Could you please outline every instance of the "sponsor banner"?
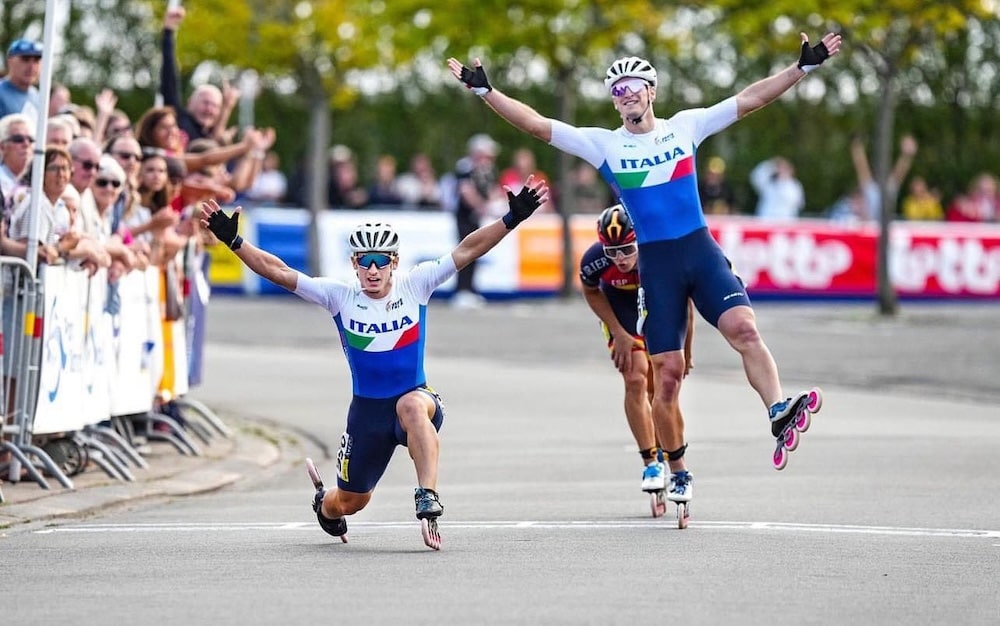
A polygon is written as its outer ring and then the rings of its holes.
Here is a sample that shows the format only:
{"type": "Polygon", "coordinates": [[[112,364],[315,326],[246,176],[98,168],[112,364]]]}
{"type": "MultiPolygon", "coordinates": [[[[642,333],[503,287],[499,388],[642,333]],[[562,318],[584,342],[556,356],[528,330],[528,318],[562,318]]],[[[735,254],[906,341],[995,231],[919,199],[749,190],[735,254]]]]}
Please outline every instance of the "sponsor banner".
{"type": "MultiPolygon", "coordinates": [[[[753,293],[766,295],[820,297],[875,297],[877,289],[877,257],[878,231],[877,226],[843,227],[821,220],[799,220],[792,222],[766,222],[748,218],[718,218],[709,220],[712,233],[753,293]]],[[[900,296],[928,298],[965,298],[1000,297],[1000,226],[988,224],[915,223],[898,222],[893,224],[889,239],[889,271],[892,282],[900,296]]]]}
{"type": "MultiPolygon", "coordinates": [[[[818,219],[802,219],[791,221],[764,221],[749,217],[711,216],[707,219],[712,233],[743,278],[752,295],[782,298],[875,298],[876,292],[878,229],[875,225],[844,226],[818,219]]],[[[889,272],[899,296],[917,298],[1000,298],[1000,225],[933,222],[895,222],[890,235],[889,272]]],[[[562,221],[558,215],[534,215],[477,263],[476,286],[489,295],[557,293],[562,286],[562,221]]],[[[456,245],[454,218],[448,213],[397,211],[329,211],[319,216],[320,274],[352,281],[347,239],[352,228],[363,221],[389,221],[401,233],[401,267],[444,255],[456,245]]],[[[260,236],[259,245],[290,262],[291,246],[301,255],[308,246],[308,213],[303,209],[256,209],[247,211],[248,237],[260,236]],[[270,223],[279,220],[280,229],[270,223]]],[[[578,264],[583,251],[596,239],[595,215],[575,215],[570,218],[573,285],[579,289],[578,264]]],[[[261,293],[260,282],[248,269],[240,268],[245,293],[261,293]]],[[[213,255],[211,282],[216,285],[219,276],[213,255]]],[[[443,293],[455,288],[454,278],[441,287],[443,293]]],[[[230,284],[238,279],[229,275],[230,284]]]]}
{"type": "Polygon", "coordinates": [[[42,358],[39,374],[39,391],[34,414],[33,433],[40,434],[74,431],[108,418],[109,403],[108,394],[110,359],[110,320],[102,313],[106,295],[107,275],[105,270],[99,270],[91,280],[85,272],[61,266],[45,266],[42,276],[45,307],[42,341],[42,358]]]}
{"type": "Polygon", "coordinates": [[[154,356],[163,338],[158,320],[159,313],[158,290],[158,271],[155,267],[127,273],[119,279],[118,288],[121,308],[118,315],[110,316],[112,332],[111,350],[110,401],[110,416],[146,413],[152,409],[158,374],[154,379],[154,370],[158,370],[154,356]]]}

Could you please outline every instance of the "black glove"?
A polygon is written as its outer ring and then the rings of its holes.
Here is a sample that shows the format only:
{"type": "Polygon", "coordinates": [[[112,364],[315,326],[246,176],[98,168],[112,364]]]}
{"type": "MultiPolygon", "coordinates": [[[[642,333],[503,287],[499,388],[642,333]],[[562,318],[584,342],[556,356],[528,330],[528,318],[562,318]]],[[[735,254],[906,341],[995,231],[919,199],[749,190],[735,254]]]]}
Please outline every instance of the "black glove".
{"type": "Polygon", "coordinates": [[[508,198],[509,210],[507,214],[503,216],[502,220],[507,229],[511,230],[532,215],[535,210],[541,205],[538,193],[535,190],[525,186],[516,196],[508,190],[507,194],[508,198]]]}
{"type": "Polygon", "coordinates": [[[807,41],[802,43],[798,65],[799,68],[808,73],[820,66],[830,56],[826,46],[822,41],[811,48],[807,41]]]}
{"type": "Polygon", "coordinates": [[[482,98],[493,89],[488,80],[485,71],[481,65],[471,69],[463,65],[461,72],[460,80],[474,93],[482,98]]]}
{"type": "Polygon", "coordinates": [[[208,222],[208,228],[218,239],[232,250],[236,250],[240,248],[243,242],[243,238],[238,235],[238,228],[239,212],[235,210],[232,216],[228,216],[221,210],[216,210],[210,214],[208,222]]]}

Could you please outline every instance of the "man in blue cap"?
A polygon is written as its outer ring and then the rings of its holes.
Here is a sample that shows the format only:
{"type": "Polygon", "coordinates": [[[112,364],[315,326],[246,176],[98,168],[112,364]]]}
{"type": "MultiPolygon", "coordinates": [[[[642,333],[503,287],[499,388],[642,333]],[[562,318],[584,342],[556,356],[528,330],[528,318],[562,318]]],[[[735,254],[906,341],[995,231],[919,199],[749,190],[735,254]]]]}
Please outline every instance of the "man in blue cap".
{"type": "Polygon", "coordinates": [[[40,95],[35,85],[40,76],[43,48],[40,43],[26,39],[18,39],[13,42],[8,49],[6,56],[7,76],[0,81],[0,117],[13,113],[24,113],[30,118],[36,118],[40,109],[40,95]]]}

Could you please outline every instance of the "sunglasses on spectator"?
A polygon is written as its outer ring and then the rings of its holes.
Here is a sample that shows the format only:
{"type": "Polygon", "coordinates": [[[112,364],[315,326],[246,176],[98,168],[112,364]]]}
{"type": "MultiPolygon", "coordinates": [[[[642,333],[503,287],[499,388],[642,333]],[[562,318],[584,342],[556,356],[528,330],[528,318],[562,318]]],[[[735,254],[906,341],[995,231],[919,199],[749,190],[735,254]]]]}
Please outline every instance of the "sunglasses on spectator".
{"type": "Polygon", "coordinates": [[[97,179],[94,181],[97,186],[102,188],[110,186],[116,189],[121,186],[121,182],[117,180],[103,179],[97,179]]]}
{"type": "Polygon", "coordinates": [[[45,171],[50,172],[67,172],[71,170],[70,166],[53,164],[45,167],[45,171]]]}
{"type": "Polygon", "coordinates": [[[604,246],[604,255],[610,259],[615,259],[620,255],[624,257],[628,257],[637,253],[638,249],[635,243],[626,244],[617,246],[604,246]]]}
{"type": "Polygon", "coordinates": [[[611,95],[614,97],[621,97],[626,95],[629,90],[634,94],[638,94],[648,86],[647,82],[638,78],[627,78],[619,81],[611,87],[611,95]]]}
{"type": "Polygon", "coordinates": [[[393,255],[377,252],[371,252],[367,253],[359,254],[355,257],[359,266],[361,267],[370,269],[371,265],[374,264],[378,269],[382,269],[390,265],[393,260],[393,255]]]}
{"type": "Polygon", "coordinates": [[[143,155],[125,151],[116,151],[112,153],[117,158],[128,161],[140,161],[143,155]]]}
{"type": "Polygon", "coordinates": [[[34,138],[29,135],[21,134],[14,134],[7,137],[4,141],[18,144],[29,143],[34,142],[34,138]]]}
{"type": "Polygon", "coordinates": [[[81,164],[82,167],[87,171],[93,171],[99,167],[99,163],[89,160],[83,160],[73,156],[73,160],[81,164]]]}

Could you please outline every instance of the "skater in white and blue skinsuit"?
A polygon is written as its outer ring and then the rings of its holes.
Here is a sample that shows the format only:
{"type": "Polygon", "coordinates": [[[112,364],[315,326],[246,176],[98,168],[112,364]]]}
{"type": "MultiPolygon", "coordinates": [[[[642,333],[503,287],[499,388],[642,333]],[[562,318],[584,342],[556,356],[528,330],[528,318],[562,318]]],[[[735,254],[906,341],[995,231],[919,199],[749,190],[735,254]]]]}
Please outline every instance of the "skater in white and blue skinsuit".
{"type": "Polygon", "coordinates": [[[685,442],[682,424],[673,423],[685,364],[681,349],[686,327],[686,303],[690,297],[702,316],[716,327],[741,356],[748,381],[766,405],[774,436],[779,436],[804,401],[801,394],[785,399],[775,362],[758,331],[750,302],[741,284],[728,267],[725,256],[708,231],[697,191],[695,151],[705,139],[778,98],[840,49],[841,36],[830,32],[814,47],[803,32],[798,62],[745,88],[736,95],[710,107],[680,111],[668,119],[658,119],[653,112],[657,80],[656,71],[649,62],[633,56],[616,60],[608,70],[604,81],[624,125],[616,129],[578,128],[543,116],[530,107],[492,88],[478,58],[470,69],[454,58],[447,60],[452,74],[510,124],[568,153],[584,159],[600,171],[630,215],[639,243],[639,270],[643,286],[646,311],[645,332],[654,372],[653,417],[668,457],[672,483],[668,498],[683,503],[692,497],[690,478],[684,462],[685,442]]]}
{"type": "MultiPolygon", "coordinates": [[[[414,464],[418,486],[414,493],[417,519],[435,519],[444,512],[437,493],[439,432],[443,419],[442,401],[427,384],[424,368],[427,305],[433,291],[462,268],[487,253],[549,198],[547,184],[530,179],[516,197],[508,190],[509,213],[466,236],[450,254],[419,264],[408,271],[398,271],[399,236],[390,224],[360,224],[348,238],[357,278],[349,282],[301,274],[270,253],[244,241],[237,233],[239,207],[228,217],[213,200],[202,204],[201,223],[232,250],[256,274],[329,311],[337,327],[353,378],[353,396],[338,456],[337,488],[318,492],[313,506],[323,530],[340,537],[347,532],[345,517],[363,509],[371,499],[375,487],[387,467],[396,445],[406,446],[414,464]]],[[[424,534],[429,547],[439,548],[440,537],[434,546],[424,534]]]]}

